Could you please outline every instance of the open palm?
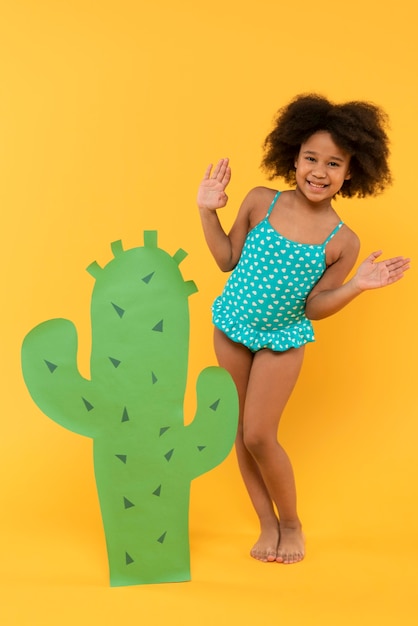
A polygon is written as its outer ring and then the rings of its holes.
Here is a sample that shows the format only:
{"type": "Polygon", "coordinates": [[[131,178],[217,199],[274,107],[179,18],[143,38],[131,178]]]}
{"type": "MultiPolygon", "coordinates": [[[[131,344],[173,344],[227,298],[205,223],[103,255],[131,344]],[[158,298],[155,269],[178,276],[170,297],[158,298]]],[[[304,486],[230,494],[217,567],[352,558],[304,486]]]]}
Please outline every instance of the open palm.
{"type": "Polygon", "coordinates": [[[371,254],[359,267],[356,274],[356,281],[358,285],[362,290],[380,288],[395,283],[403,277],[405,271],[409,269],[410,259],[400,256],[378,262],[375,261],[383,252],[377,251],[371,254]]]}
{"type": "Polygon", "coordinates": [[[231,177],[231,172],[228,159],[221,159],[212,171],[212,164],[208,166],[203,179],[199,187],[197,197],[197,203],[200,208],[215,210],[223,207],[227,204],[228,198],[225,189],[229,182],[231,177]]]}

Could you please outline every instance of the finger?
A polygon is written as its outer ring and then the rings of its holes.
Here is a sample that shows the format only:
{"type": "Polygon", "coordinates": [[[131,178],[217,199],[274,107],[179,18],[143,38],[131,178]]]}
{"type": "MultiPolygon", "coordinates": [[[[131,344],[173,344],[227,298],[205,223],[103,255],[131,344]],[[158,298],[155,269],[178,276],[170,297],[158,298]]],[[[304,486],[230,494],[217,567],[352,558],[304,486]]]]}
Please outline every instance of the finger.
{"type": "Polygon", "coordinates": [[[211,178],[217,178],[221,168],[223,161],[223,159],[222,159],[218,161],[212,173],[211,178]]]}
{"type": "Polygon", "coordinates": [[[401,256],[397,257],[394,257],[388,260],[388,263],[400,266],[401,265],[406,265],[410,263],[410,259],[409,258],[405,258],[401,256]]]}
{"type": "Polygon", "coordinates": [[[397,282],[399,280],[403,277],[405,273],[409,268],[409,259],[403,259],[403,257],[399,257],[399,258],[395,260],[392,264],[386,266],[388,273],[389,283],[397,282]]]}
{"type": "Polygon", "coordinates": [[[221,159],[217,164],[213,172],[212,177],[220,181],[223,181],[226,171],[228,168],[229,159],[221,159]]]}
{"type": "Polygon", "coordinates": [[[231,176],[231,169],[228,165],[227,167],[223,178],[223,181],[222,181],[225,186],[230,182],[231,176]]]}
{"type": "Polygon", "coordinates": [[[403,272],[410,268],[410,260],[402,257],[395,257],[397,258],[389,259],[386,263],[386,267],[391,273],[396,272],[398,271],[403,272]]]}
{"type": "Polygon", "coordinates": [[[203,180],[208,180],[210,178],[210,174],[213,166],[213,164],[209,164],[206,170],[204,175],[203,180]]]}
{"type": "Polygon", "coordinates": [[[227,194],[223,193],[219,197],[220,208],[224,207],[227,203],[228,202],[228,198],[227,194]]]}
{"type": "Polygon", "coordinates": [[[229,159],[224,159],[219,171],[218,177],[217,178],[220,183],[225,187],[227,186],[231,178],[231,169],[229,166],[229,159]]]}
{"type": "Polygon", "coordinates": [[[368,258],[369,261],[373,262],[379,257],[382,255],[382,250],[378,250],[371,253],[368,258]]]}

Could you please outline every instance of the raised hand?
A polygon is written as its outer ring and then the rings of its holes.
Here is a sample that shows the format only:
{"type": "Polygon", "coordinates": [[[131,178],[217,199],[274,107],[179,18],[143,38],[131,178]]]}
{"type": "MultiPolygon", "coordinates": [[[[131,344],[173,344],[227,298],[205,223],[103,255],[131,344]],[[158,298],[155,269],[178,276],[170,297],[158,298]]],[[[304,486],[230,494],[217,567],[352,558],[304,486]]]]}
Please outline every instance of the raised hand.
{"type": "Polygon", "coordinates": [[[224,191],[229,182],[231,177],[231,172],[228,159],[221,159],[212,171],[213,166],[211,163],[207,168],[203,179],[198,189],[197,200],[198,208],[203,209],[216,210],[225,206],[228,200],[228,196],[224,191]]]}
{"type": "Polygon", "coordinates": [[[355,280],[358,287],[363,290],[383,287],[394,283],[401,279],[410,266],[410,259],[400,256],[377,262],[375,261],[382,253],[382,251],[375,251],[359,266],[355,276],[355,280]]]}

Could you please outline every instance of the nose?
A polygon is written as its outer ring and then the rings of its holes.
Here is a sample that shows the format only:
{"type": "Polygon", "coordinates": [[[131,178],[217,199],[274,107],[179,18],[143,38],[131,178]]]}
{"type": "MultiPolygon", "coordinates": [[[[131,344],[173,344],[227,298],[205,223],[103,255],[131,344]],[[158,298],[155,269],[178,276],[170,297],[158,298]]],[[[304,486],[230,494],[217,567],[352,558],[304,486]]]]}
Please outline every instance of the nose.
{"type": "Polygon", "coordinates": [[[312,174],[317,178],[324,178],[326,175],[325,168],[321,163],[317,162],[315,162],[313,167],[312,170],[312,174]]]}

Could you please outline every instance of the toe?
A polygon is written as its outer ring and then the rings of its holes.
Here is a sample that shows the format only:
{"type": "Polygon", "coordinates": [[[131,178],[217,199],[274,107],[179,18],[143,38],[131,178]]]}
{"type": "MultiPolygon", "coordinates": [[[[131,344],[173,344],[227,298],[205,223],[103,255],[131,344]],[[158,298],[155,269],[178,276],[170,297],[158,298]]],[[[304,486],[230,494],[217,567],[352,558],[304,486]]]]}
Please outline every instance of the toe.
{"type": "Polygon", "coordinates": [[[276,551],[272,551],[272,550],[267,553],[267,561],[270,562],[275,562],[276,560],[276,551]]]}
{"type": "Polygon", "coordinates": [[[266,560],[266,556],[262,554],[259,550],[255,549],[252,549],[250,553],[250,554],[254,559],[265,562],[266,560]]]}

